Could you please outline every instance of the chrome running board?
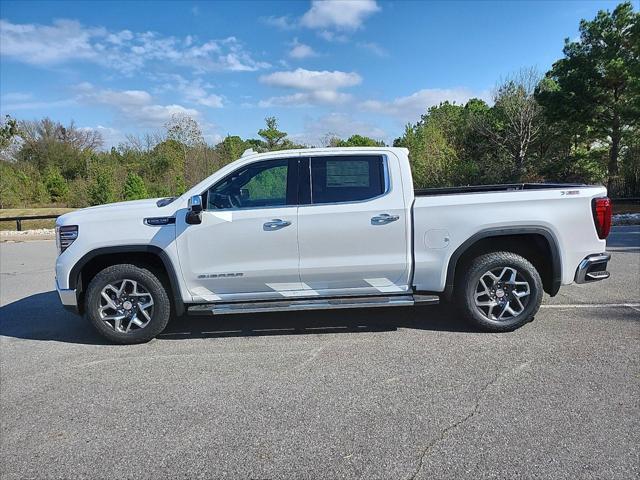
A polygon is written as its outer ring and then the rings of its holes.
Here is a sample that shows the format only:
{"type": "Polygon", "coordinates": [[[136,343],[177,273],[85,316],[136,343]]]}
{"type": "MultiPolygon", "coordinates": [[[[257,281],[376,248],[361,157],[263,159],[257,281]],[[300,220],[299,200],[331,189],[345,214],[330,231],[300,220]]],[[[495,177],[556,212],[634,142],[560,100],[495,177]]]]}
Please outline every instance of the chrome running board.
{"type": "Polygon", "coordinates": [[[211,304],[195,305],[188,308],[188,315],[207,315],[238,314],[269,312],[318,310],[387,307],[403,307],[416,305],[439,304],[439,297],[435,295],[390,295],[388,296],[346,297],[337,298],[305,299],[246,302],[213,303],[211,304]]]}

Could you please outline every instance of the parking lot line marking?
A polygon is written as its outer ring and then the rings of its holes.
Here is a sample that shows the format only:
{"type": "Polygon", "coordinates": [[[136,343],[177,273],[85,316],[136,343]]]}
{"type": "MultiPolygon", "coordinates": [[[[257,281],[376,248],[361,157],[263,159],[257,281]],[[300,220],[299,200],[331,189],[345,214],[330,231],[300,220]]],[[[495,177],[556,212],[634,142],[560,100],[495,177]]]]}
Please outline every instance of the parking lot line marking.
{"type": "Polygon", "coordinates": [[[267,332],[286,331],[295,331],[295,328],[266,328],[262,329],[252,329],[252,331],[259,332],[267,332]]]}
{"type": "Polygon", "coordinates": [[[608,308],[626,307],[636,309],[640,307],[640,303],[613,303],[609,304],[560,304],[542,305],[541,308],[608,308]]]}
{"type": "Polygon", "coordinates": [[[221,334],[238,333],[242,333],[242,330],[220,330],[216,331],[203,331],[200,333],[205,334],[221,334]]]}

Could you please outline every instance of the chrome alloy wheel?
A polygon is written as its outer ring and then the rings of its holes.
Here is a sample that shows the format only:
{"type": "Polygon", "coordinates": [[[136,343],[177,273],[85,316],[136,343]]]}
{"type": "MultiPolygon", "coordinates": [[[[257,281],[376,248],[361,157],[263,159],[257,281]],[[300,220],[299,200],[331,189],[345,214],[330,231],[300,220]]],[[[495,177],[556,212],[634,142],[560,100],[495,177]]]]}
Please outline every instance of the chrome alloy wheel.
{"type": "Polygon", "coordinates": [[[122,333],[130,333],[146,327],[152,318],[154,301],[150,293],[136,281],[128,279],[107,284],[101,291],[101,295],[98,313],[103,322],[117,332],[122,333]]]}
{"type": "Polygon", "coordinates": [[[529,283],[525,280],[521,273],[511,267],[500,267],[486,272],[479,278],[475,293],[475,305],[484,317],[490,320],[507,321],[516,317],[524,311],[528,303],[531,291],[529,283]]]}

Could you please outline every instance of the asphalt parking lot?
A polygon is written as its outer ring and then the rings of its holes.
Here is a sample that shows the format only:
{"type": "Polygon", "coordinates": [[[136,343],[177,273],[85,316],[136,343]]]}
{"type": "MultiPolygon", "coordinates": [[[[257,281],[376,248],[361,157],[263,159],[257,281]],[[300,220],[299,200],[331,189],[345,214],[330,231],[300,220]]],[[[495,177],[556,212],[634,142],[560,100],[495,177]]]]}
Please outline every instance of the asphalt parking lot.
{"type": "Polygon", "coordinates": [[[85,321],[62,310],[53,288],[55,247],[53,241],[0,244],[0,399],[1,403],[0,478],[29,478],[329,478],[438,478],[638,478],[640,474],[640,227],[618,227],[610,239],[612,279],[595,284],[565,287],[557,297],[548,299],[533,322],[509,334],[485,334],[470,329],[445,307],[252,315],[174,321],[160,338],[143,346],[106,345],[85,321]]]}

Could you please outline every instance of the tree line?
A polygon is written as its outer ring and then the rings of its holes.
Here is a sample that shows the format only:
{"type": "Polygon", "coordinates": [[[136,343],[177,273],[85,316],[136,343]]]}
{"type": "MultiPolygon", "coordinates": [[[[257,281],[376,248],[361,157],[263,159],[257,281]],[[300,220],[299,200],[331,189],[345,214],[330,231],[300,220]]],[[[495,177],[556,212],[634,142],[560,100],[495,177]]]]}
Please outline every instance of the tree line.
{"type": "MultiPolygon", "coordinates": [[[[402,136],[394,140],[393,145],[408,148],[415,187],[427,187],[522,182],[570,182],[607,184],[614,194],[640,197],[640,16],[627,1],[610,12],[601,10],[593,20],[581,20],[579,39],[565,41],[563,56],[544,75],[531,68],[525,68],[500,81],[493,92],[491,104],[479,99],[472,99],[463,105],[448,102],[429,108],[416,122],[407,125],[402,136]]],[[[0,126],[0,208],[56,204],[80,207],[124,200],[177,195],[223,166],[239,158],[245,149],[268,151],[303,147],[280,130],[276,117],[267,117],[256,138],[246,139],[229,135],[216,145],[207,145],[197,121],[185,116],[174,116],[162,131],[140,137],[128,136],[125,142],[107,151],[101,149],[103,141],[98,132],[60,123],[47,118],[33,121],[19,120],[7,116],[0,126]]],[[[359,135],[344,139],[328,133],[319,143],[324,146],[382,146],[385,142],[359,135]]]]}

